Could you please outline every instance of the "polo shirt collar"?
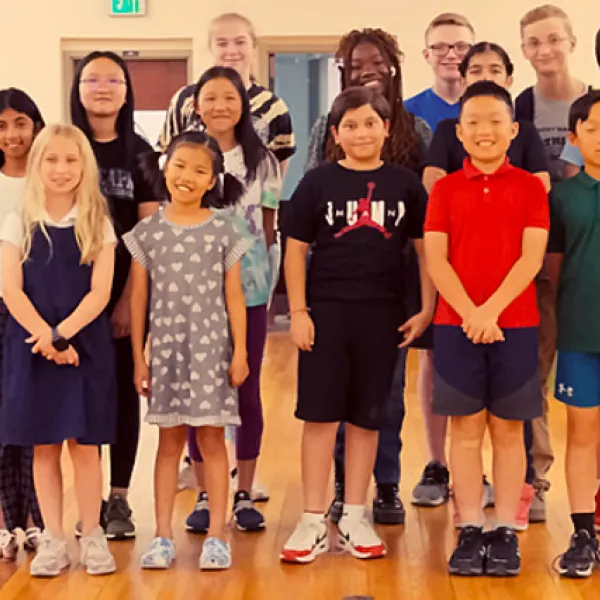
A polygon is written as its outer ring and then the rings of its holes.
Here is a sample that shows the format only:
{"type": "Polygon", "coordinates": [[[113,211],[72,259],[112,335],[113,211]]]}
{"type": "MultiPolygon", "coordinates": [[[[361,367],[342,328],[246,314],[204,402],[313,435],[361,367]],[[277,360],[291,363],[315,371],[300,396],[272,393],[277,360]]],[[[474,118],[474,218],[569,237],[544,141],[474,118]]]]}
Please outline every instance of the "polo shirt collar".
{"type": "Polygon", "coordinates": [[[599,185],[600,185],[600,181],[592,177],[584,171],[582,170],[577,176],[580,182],[587,188],[591,189],[599,185]]]}
{"type": "Polygon", "coordinates": [[[472,179],[485,176],[495,176],[502,175],[506,173],[511,171],[514,167],[510,163],[507,157],[502,165],[493,173],[487,174],[482,172],[476,167],[472,163],[470,157],[466,157],[463,162],[463,169],[467,178],[472,179]]]}

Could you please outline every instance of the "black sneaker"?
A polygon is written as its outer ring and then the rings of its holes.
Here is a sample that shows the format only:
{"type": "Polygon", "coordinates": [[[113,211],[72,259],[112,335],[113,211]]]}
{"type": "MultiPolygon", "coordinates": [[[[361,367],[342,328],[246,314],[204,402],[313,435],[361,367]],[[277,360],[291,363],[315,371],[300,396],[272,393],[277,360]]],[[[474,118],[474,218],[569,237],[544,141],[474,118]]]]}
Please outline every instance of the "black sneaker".
{"type": "Polygon", "coordinates": [[[402,502],[398,495],[398,486],[395,484],[377,484],[377,494],[373,502],[373,519],[376,524],[389,525],[393,525],[404,524],[405,520],[405,510],[402,502]]]}
{"type": "Polygon", "coordinates": [[[327,514],[329,518],[333,524],[337,525],[341,519],[343,511],[344,501],[344,484],[336,480],[335,485],[335,493],[334,498],[330,506],[327,514]]]}
{"type": "Polygon", "coordinates": [[[485,540],[482,529],[478,527],[468,526],[461,530],[458,539],[457,546],[452,555],[449,561],[449,573],[454,575],[471,576],[482,575],[484,570],[484,559],[486,552],[485,540]]]}
{"type": "Polygon", "coordinates": [[[512,528],[500,527],[495,530],[487,533],[487,544],[486,564],[485,571],[487,575],[502,576],[515,576],[520,573],[521,561],[518,538],[512,528]]]}
{"type": "Polygon", "coordinates": [[[248,492],[244,491],[237,491],[234,497],[233,512],[233,520],[238,530],[243,531],[262,531],[265,527],[265,520],[262,514],[255,508],[248,492]]]}
{"type": "Polygon", "coordinates": [[[119,495],[115,494],[109,498],[106,509],[106,528],[105,530],[107,539],[112,540],[127,540],[135,538],[136,533],[135,526],[132,519],[132,512],[126,499],[119,495]]]}
{"type": "Polygon", "coordinates": [[[600,557],[598,541],[596,537],[591,538],[587,530],[582,530],[572,535],[569,548],[560,558],[558,569],[561,576],[573,578],[583,578],[590,577],[593,571],[600,562],[600,557]]]}
{"type": "MultiPolygon", "coordinates": [[[[105,500],[102,500],[99,521],[100,525],[104,532],[106,532],[106,524],[107,526],[106,517],[106,512],[108,504],[105,500]]],[[[81,521],[77,521],[75,528],[75,537],[78,539],[82,537],[82,525],[81,521]]]]}
{"type": "Polygon", "coordinates": [[[447,502],[450,496],[449,479],[449,470],[438,461],[431,461],[425,468],[420,481],[415,487],[413,491],[412,504],[424,507],[432,507],[439,506],[447,502]]]}

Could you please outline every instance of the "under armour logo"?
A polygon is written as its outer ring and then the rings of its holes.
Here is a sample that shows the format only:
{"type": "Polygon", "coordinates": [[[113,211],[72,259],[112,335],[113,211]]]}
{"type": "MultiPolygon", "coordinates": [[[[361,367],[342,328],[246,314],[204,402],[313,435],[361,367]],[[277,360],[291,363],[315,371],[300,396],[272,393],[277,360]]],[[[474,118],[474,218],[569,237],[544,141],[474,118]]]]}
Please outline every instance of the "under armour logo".
{"type": "Polygon", "coordinates": [[[573,387],[569,386],[565,386],[565,384],[563,383],[559,383],[558,388],[558,392],[561,394],[565,394],[569,397],[573,396],[574,391],[573,387]]]}

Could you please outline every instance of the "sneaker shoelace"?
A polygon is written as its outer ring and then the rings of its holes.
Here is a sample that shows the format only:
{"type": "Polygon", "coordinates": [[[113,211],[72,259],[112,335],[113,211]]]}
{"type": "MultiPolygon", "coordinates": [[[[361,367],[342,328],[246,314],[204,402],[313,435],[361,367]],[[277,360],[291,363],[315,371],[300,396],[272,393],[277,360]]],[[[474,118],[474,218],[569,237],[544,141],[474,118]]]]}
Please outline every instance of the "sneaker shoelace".
{"type": "Polygon", "coordinates": [[[108,507],[106,512],[106,516],[107,520],[118,520],[127,521],[130,519],[132,512],[127,502],[123,498],[117,497],[113,497],[109,502],[108,507]]]}
{"type": "Polygon", "coordinates": [[[597,557],[598,550],[593,547],[591,538],[587,532],[580,531],[572,535],[569,548],[565,554],[565,558],[578,559],[584,557],[589,558],[597,557]]]}
{"type": "Polygon", "coordinates": [[[421,484],[427,485],[431,485],[448,484],[448,478],[446,473],[446,469],[440,464],[435,462],[431,462],[425,467],[421,481],[421,484]]]}
{"type": "Polygon", "coordinates": [[[14,536],[10,531],[6,530],[0,530],[0,550],[3,550],[9,547],[14,538],[14,536]]]}
{"type": "Polygon", "coordinates": [[[459,536],[458,545],[461,550],[470,551],[474,549],[479,545],[481,538],[481,530],[475,527],[466,527],[461,530],[461,532],[459,536]]]}
{"type": "Polygon", "coordinates": [[[378,495],[381,500],[386,504],[396,504],[398,501],[397,492],[398,494],[397,486],[393,485],[382,485],[378,487],[378,495]]]}

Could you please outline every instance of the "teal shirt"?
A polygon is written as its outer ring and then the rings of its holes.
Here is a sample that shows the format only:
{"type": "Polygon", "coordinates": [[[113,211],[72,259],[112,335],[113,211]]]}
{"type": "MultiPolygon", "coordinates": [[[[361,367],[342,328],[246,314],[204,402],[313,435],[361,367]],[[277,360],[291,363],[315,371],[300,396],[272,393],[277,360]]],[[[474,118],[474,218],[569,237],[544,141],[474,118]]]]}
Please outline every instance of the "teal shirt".
{"type": "Polygon", "coordinates": [[[558,326],[558,350],[593,353],[600,353],[600,312],[597,307],[600,296],[600,181],[593,178],[584,172],[553,187],[550,198],[551,224],[548,253],[564,253],[559,284],[557,318],[558,326]]]}

